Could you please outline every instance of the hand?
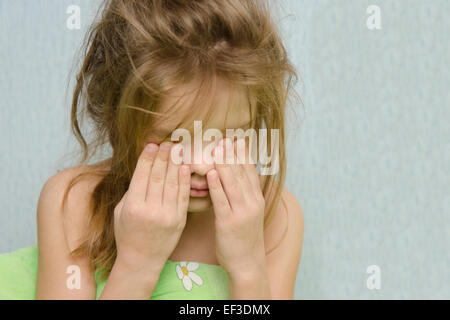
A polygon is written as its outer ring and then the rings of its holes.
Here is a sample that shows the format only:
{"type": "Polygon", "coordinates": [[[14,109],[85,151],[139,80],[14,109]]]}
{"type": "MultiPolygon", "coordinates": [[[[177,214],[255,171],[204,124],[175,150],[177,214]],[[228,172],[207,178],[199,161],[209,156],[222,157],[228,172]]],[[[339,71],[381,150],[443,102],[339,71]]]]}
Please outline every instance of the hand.
{"type": "MultiPolygon", "coordinates": [[[[114,228],[117,250],[117,261],[127,265],[131,271],[150,270],[161,271],[166,261],[177,245],[186,222],[190,188],[190,167],[186,165],[181,166],[174,163],[169,155],[171,148],[176,146],[167,141],[159,146],[152,143],[145,147],[139,158],[128,190],[114,209],[114,228]]],[[[178,143],[177,148],[182,147],[178,143]]]]}
{"type": "Polygon", "coordinates": [[[238,139],[237,143],[233,143],[230,139],[226,139],[226,161],[223,157],[224,146],[223,139],[214,150],[215,168],[210,170],[207,174],[207,180],[215,214],[216,244],[216,256],[220,264],[228,271],[231,276],[245,273],[250,274],[256,270],[265,262],[265,255],[263,233],[265,202],[255,165],[249,162],[249,151],[243,139],[238,139]],[[237,163],[236,150],[238,155],[245,155],[245,163],[241,164],[237,163]]]}

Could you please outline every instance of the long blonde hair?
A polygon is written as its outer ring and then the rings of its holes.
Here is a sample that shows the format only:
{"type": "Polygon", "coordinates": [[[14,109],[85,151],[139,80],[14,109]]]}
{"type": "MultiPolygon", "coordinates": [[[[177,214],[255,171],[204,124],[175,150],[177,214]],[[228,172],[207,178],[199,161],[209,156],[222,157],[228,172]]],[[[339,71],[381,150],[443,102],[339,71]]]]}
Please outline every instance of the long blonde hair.
{"type": "Polygon", "coordinates": [[[299,98],[294,89],[296,70],[289,60],[278,29],[271,16],[268,2],[261,0],[106,0],[99,8],[100,18],[90,26],[82,46],[84,50],[82,64],[78,72],[72,100],[71,117],[71,128],[82,149],[80,164],[85,164],[108,142],[113,151],[107,167],[101,164],[86,166],[87,170],[73,178],[65,191],[63,207],[66,201],[69,190],[84,177],[95,175],[100,177],[90,199],[91,217],[85,240],[71,253],[87,255],[96,266],[106,271],[103,276],[108,276],[116,257],[113,214],[114,208],[127,190],[146,137],[158,122],[177,113],[176,107],[164,114],[158,112],[162,99],[170,95],[173,89],[184,84],[198,84],[196,100],[192,103],[191,114],[185,120],[196,117],[204,101],[213,96],[219,80],[245,93],[251,106],[256,110],[254,128],[279,129],[279,156],[280,170],[276,176],[265,180],[263,191],[266,201],[265,229],[279,204],[284,183],[286,170],[285,147],[285,111],[290,98],[299,98]],[[81,126],[87,115],[91,123],[93,136],[88,144],[81,131],[81,126]]]}

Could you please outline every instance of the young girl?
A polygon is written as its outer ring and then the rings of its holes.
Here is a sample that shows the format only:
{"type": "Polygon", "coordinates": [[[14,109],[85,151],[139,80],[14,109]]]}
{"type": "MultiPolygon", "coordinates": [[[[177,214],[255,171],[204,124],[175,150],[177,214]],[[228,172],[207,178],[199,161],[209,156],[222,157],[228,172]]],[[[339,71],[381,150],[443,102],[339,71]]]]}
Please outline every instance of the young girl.
{"type": "MultiPolygon", "coordinates": [[[[35,292],[21,298],[59,299],[292,299],[302,249],[303,219],[301,207],[295,197],[283,187],[285,176],[285,110],[296,74],[270,15],[268,3],[255,0],[200,0],[196,1],[166,0],[112,0],[103,2],[101,18],[89,29],[83,63],[78,75],[72,103],[71,128],[84,150],[80,165],[57,173],[46,182],[41,192],[37,208],[38,246],[15,252],[27,257],[36,281],[35,292]],[[276,175],[259,175],[256,166],[248,160],[249,148],[245,147],[246,163],[197,162],[177,164],[172,157],[176,144],[171,135],[175,129],[184,128],[195,135],[194,120],[202,121],[202,129],[217,129],[225,135],[226,129],[279,129],[279,170],[276,175]],[[106,160],[92,164],[86,163],[105,143],[113,152],[106,160]],[[94,127],[92,140],[87,143],[81,131],[81,123],[86,114],[94,127]]],[[[213,143],[213,153],[237,159],[238,140],[231,139],[230,143],[213,143]]],[[[182,155],[199,152],[183,148],[182,155]]]]}

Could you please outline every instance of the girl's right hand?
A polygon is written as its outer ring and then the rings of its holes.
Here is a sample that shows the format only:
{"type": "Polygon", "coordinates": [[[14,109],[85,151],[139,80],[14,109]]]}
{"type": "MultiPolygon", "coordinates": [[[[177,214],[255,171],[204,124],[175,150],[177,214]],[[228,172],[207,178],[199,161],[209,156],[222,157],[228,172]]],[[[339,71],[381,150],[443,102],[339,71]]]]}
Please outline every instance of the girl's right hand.
{"type": "Polygon", "coordinates": [[[165,142],[159,146],[150,142],[144,149],[139,158],[128,190],[114,209],[114,228],[117,251],[116,263],[124,264],[133,271],[149,270],[161,271],[166,261],[173,251],[178,243],[186,223],[187,214],[190,192],[190,167],[186,165],[178,165],[173,162],[170,156],[171,147],[181,148],[181,144],[175,145],[170,142],[165,142]]]}

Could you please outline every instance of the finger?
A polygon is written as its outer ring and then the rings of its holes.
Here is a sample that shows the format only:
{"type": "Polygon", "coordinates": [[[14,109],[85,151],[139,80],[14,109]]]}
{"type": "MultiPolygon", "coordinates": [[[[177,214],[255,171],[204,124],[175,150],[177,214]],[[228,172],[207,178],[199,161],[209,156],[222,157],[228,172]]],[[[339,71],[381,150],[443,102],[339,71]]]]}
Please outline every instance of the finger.
{"type": "MultiPolygon", "coordinates": [[[[172,156],[169,156],[167,174],[165,181],[163,195],[163,204],[172,204],[177,206],[177,202],[179,183],[179,171],[180,165],[175,163],[172,158],[172,156]]],[[[171,152],[176,150],[180,148],[181,144],[174,144],[171,149],[171,152]]]]}
{"type": "Polygon", "coordinates": [[[145,201],[147,192],[147,188],[152,167],[157,153],[159,148],[156,144],[151,143],[146,145],[141,154],[137,162],[137,164],[130,183],[128,193],[130,197],[139,201],[145,201]]]}
{"type": "Polygon", "coordinates": [[[168,163],[169,154],[171,143],[169,142],[165,142],[160,145],[160,148],[153,165],[151,172],[147,196],[147,201],[153,201],[157,202],[162,203],[162,197],[164,185],[168,163]]]}
{"type": "Polygon", "coordinates": [[[226,139],[222,146],[219,146],[217,150],[219,157],[223,157],[221,155],[224,151],[224,147],[226,150],[226,161],[221,164],[216,164],[215,167],[219,175],[220,181],[228,199],[232,210],[236,208],[238,204],[244,203],[244,197],[237,180],[235,176],[236,171],[231,164],[234,160],[234,153],[232,147],[232,143],[230,139],[226,139]]]}
{"type": "Polygon", "coordinates": [[[185,164],[179,168],[179,177],[178,200],[178,212],[180,217],[187,214],[190,196],[190,191],[191,175],[190,166],[185,164]]]}
{"type": "Polygon", "coordinates": [[[243,164],[244,170],[246,173],[252,185],[255,190],[261,189],[259,174],[258,174],[255,163],[254,165],[252,160],[256,157],[250,153],[250,146],[246,144],[244,139],[245,158],[245,163],[243,164]]]}
{"type": "Polygon", "coordinates": [[[221,217],[226,216],[230,214],[232,210],[228,199],[226,194],[222,186],[217,170],[211,169],[207,174],[207,178],[208,186],[214,210],[216,216],[221,217]]]}
{"type": "Polygon", "coordinates": [[[245,145],[245,139],[237,139],[234,144],[235,148],[234,147],[235,157],[235,165],[232,165],[234,171],[234,175],[241,190],[244,195],[245,199],[251,199],[255,197],[255,192],[254,187],[250,180],[249,175],[246,171],[245,164],[245,158],[246,154],[245,145]]]}

